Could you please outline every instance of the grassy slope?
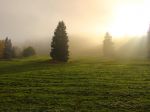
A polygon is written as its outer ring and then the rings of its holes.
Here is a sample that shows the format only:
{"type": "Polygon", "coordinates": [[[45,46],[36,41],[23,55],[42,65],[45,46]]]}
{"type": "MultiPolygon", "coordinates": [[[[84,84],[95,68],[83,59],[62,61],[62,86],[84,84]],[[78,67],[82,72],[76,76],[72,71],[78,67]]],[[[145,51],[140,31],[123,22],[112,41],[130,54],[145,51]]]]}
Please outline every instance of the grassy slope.
{"type": "Polygon", "coordinates": [[[137,62],[133,61],[129,63],[107,60],[96,59],[90,60],[80,60],[72,61],[67,64],[50,64],[47,58],[32,58],[28,59],[14,60],[9,62],[5,61],[0,61],[0,112],[11,112],[15,111],[22,112],[82,112],[150,112],[150,62],[142,61],[137,62]]]}

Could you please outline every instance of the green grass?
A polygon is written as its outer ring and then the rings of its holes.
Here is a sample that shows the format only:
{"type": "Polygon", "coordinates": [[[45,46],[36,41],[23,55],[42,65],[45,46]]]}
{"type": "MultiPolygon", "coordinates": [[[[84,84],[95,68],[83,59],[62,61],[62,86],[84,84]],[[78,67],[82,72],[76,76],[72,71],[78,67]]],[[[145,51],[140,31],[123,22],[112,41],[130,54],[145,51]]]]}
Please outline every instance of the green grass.
{"type": "Polygon", "coordinates": [[[150,62],[143,60],[134,60],[126,62],[117,61],[113,60],[101,59],[87,59],[73,60],[66,64],[62,63],[54,64],[50,63],[49,59],[47,58],[32,57],[32,58],[14,60],[10,61],[0,61],[0,112],[150,112],[150,62]]]}

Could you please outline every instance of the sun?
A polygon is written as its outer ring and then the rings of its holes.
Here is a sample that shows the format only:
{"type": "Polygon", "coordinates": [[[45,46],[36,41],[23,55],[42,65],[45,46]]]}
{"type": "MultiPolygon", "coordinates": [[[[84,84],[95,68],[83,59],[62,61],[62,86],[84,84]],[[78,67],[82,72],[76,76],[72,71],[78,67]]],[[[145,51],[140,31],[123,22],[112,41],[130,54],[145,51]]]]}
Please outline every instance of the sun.
{"type": "Polygon", "coordinates": [[[112,24],[108,27],[110,33],[114,36],[116,37],[120,37],[125,35],[132,36],[139,36],[143,35],[147,32],[150,22],[150,15],[149,13],[150,7],[147,5],[150,4],[150,2],[149,0],[145,1],[147,0],[143,1],[145,2],[141,2],[137,4],[133,3],[122,4],[118,5],[118,6],[114,12],[114,19],[112,20],[112,24]]]}

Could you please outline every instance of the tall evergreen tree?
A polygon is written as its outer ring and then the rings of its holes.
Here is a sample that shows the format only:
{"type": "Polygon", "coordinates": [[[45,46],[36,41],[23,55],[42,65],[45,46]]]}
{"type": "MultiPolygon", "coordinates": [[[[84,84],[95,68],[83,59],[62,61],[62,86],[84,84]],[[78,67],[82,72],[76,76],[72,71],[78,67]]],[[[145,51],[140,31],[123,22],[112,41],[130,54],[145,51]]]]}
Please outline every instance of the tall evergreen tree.
{"type": "Polygon", "coordinates": [[[147,52],[148,55],[149,60],[150,58],[150,26],[147,34],[147,50],[148,54],[147,52]]]}
{"type": "Polygon", "coordinates": [[[112,36],[107,32],[104,38],[103,46],[103,50],[104,56],[109,57],[113,56],[114,54],[114,46],[112,40],[112,36]]]}
{"type": "Polygon", "coordinates": [[[69,49],[68,42],[68,38],[66,30],[66,27],[63,21],[60,21],[58,24],[58,25],[54,33],[54,35],[52,39],[51,48],[50,56],[51,56],[54,61],[56,61],[67,62],[69,58],[69,54],[68,47],[69,49]]]}
{"type": "Polygon", "coordinates": [[[12,44],[10,39],[8,39],[8,36],[5,40],[4,45],[4,59],[11,59],[12,57],[12,44]]]}

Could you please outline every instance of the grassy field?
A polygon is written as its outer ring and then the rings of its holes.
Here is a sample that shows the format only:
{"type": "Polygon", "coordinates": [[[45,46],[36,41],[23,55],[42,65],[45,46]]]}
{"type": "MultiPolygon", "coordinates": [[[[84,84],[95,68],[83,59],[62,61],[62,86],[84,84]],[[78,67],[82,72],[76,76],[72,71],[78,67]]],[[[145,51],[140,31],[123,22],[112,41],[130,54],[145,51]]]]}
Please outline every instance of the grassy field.
{"type": "Polygon", "coordinates": [[[45,58],[33,57],[35,58],[21,59],[9,61],[0,61],[0,112],[150,112],[150,61],[142,60],[138,61],[134,60],[126,62],[111,60],[103,59],[87,59],[73,60],[66,64],[60,63],[54,64],[50,63],[49,58],[45,58]]]}

